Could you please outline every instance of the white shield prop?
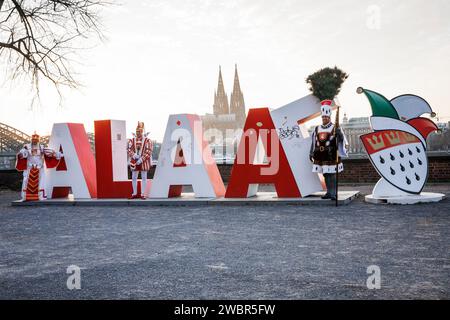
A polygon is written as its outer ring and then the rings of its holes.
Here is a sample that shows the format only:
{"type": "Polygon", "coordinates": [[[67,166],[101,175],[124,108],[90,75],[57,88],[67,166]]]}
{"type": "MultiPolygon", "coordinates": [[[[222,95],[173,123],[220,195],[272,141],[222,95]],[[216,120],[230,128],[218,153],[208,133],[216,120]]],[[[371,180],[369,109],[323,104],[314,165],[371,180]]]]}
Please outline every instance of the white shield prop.
{"type": "Polygon", "coordinates": [[[408,193],[419,194],[422,190],[427,179],[428,171],[428,163],[424,145],[419,138],[407,132],[398,130],[383,130],[360,136],[366,150],[373,165],[381,176],[392,185],[401,190],[408,193]]]}

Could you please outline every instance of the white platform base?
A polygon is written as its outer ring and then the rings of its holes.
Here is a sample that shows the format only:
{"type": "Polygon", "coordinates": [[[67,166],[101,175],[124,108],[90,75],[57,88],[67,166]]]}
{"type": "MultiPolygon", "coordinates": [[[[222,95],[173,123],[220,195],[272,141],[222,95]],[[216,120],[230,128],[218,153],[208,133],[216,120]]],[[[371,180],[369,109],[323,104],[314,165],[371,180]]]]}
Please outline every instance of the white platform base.
{"type": "MultiPolygon", "coordinates": [[[[188,206],[211,205],[304,205],[322,205],[335,206],[335,201],[320,199],[326,192],[318,192],[303,198],[278,198],[275,192],[259,192],[256,196],[248,198],[196,198],[193,193],[183,193],[181,197],[162,199],[131,200],[127,199],[80,199],[74,200],[73,198],[63,199],[51,199],[43,201],[25,201],[19,200],[11,202],[13,206],[46,206],[50,205],[85,206],[112,206],[116,205],[135,206],[188,206]]],[[[350,203],[359,196],[360,191],[339,191],[338,200],[338,205],[346,205],[350,203]]]]}
{"type": "Polygon", "coordinates": [[[438,202],[444,199],[446,195],[439,193],[422,192],[421,194],[417,195],[406,195],[387,197],[377,197],[372,194],[365,196],[365,201],[369,203],[378,204],[412,204],[423,203],[438,202]]]}

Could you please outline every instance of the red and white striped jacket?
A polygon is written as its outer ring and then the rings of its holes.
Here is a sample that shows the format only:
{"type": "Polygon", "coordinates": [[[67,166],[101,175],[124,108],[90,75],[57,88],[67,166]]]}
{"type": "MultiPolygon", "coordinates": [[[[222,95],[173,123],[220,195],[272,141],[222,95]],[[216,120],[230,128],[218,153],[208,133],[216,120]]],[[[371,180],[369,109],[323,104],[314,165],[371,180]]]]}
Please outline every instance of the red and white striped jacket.
{"type": "Polygon", "coordinates": [[[143,160],[141,165],[136,165],[134,169],[131,166],[132,171],[146,171],[150,170],[151,166],[152,157],[153,145],[152,141],[146,137],[142,137],[140,141],[137,137],[130,139],[129,138],[127,146],[127,151],[129,159],[129,164],[133,163],[139,159],[143,160]],[[137,150],[137,145],[142,141],[140,150],[137,150]],[[136,154],[140,158],[134,159],[136,154]]]}

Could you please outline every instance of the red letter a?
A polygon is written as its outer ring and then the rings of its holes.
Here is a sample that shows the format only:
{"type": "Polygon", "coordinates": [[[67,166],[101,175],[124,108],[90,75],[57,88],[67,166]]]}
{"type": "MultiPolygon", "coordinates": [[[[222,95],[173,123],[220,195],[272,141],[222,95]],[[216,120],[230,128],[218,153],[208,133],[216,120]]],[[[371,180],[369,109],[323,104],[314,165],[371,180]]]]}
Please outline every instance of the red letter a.
{"type": "Polygon", "coordinates": [[[265,108],[250,109],[246,121],[244,128],[244,133],[240,141],[237,155],[232,170],[225,197],[228,198],[244,198],[256,194],[258,184],[262,183],[267,184],[274,184],[278,197],[292,198],[301,196],[291,169],[282,146],[280,142],[269,111],[266,107],[265,108]],[[254,164],[253,160],[257,151],[258,139],[266,151],[269,163],[265,164],[254,164]]]}

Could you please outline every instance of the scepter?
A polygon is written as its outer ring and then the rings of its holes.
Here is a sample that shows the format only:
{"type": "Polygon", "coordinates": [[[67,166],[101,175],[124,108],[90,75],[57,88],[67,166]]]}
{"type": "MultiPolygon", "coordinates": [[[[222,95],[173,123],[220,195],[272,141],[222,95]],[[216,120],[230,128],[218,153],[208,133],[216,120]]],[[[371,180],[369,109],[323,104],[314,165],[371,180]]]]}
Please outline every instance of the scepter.
{"type": "Polygon", "coordinates": [[[338,204],[338,190],[339,170],[338,171],[339,164],[339,145],[338,140],[337,131],[339,127],[339,113],[340,107],[341,106],[337,105],[337,109],[336,114],[334,130],[335,141],[336,151],[336,177],[335,182],[336,196],[335,205],[337,208],[338,204]]]}

